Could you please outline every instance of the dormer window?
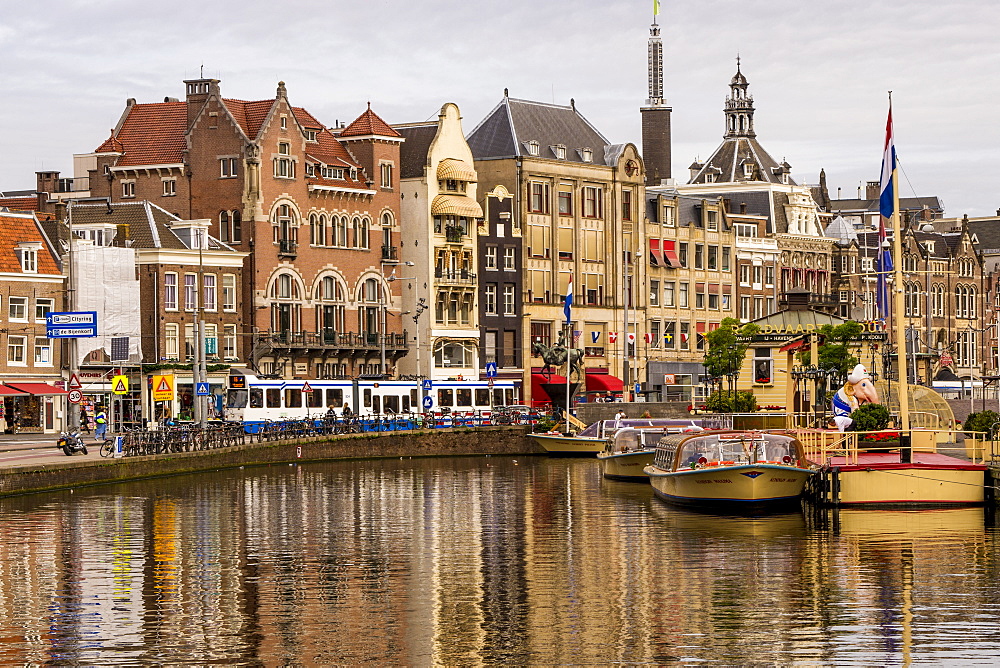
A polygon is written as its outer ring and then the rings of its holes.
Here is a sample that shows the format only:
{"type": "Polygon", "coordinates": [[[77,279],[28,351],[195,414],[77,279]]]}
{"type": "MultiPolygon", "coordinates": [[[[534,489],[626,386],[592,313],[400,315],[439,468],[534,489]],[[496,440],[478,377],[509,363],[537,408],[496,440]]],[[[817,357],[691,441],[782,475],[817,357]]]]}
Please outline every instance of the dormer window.
{"type": "Polygon", "coordinates": [[[21,268],[22,273],[37,273],[38,267],[38,251],[41,246],[41,242],[25,242],[18,244],[17,253],[21,268]]]}
{"type": "Polygon", "coordinates": [[[584,148],[581,152],[582,161],[586,163],[593,163],[593,151],[589,148],[584,148]]]}
{"type": "MultiPolygon", "coordinates": [[[[314,165],[310,163],[306,163],[305,168],[306,172],[306,176],[314,176],[315,174],[315,169],[314,165]]],[[[324,170],[325,172],[325,167],[324,170]]]]}
{"type": "Polygon", "coordinates": [[[306,129],[304,132],[306,140],[313,142],[317,141],[317,131],[315,130],[306,129]]]}
{"type": "Polygon", "coordinates": [[[553,153],[557,159],[564,160],[566,159],[566,145],[556,145],[551,147],[553,153]]]}
{"type": "Polygon", "coordinates": [[[788,173],[786,172],[782,172],[780,176],[780,182],[783,184],[788,184],[789,180],[788,173]]]}
{"type": "Polygon", "coordinates": [[[527,151],[529,155],[535,156],[539,155],[539,142],[533,140],[529,140],[526,144],[527,151]]]}
{"type": "Polygon", "coordinates": [[[713,183],[714,181],[714,175],[710,173],[706,173],[705,176],[705,182],[708,183],[713,183]]]}
{"type": "Polygon", "coordinates": [[[749,163],[744,163],[743,168],[743,172],[744,178],[749,179],[753,176],[753,164],[748,162],[749,163]]]}

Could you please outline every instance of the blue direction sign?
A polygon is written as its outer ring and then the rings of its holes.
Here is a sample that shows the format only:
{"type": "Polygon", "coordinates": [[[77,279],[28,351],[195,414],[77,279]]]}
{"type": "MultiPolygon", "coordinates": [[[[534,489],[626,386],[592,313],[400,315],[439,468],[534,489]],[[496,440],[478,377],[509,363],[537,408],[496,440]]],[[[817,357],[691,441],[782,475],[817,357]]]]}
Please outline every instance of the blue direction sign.
{"type": "Polygon", "coordinates": [[[46,334],[48,338],[70,338],[97,337],[97,314],[94,310],[86,312],[51,312],[46,315],[46,334]]]}
{"type": "Polygon", "coordinates": [[[210,395],[210,390],[209,383],[205,382],[200,382],[196,384],[196,396],[206,396],[210,395]]]}
{"type": "Polygon", "coordinates": [[[493,378],[497,376],[497,364],[494,362],[487,362],[485,365],[485,373],[488,378],[493,378]]]}
{"type": "Polygon", "coordinates": [[[424,396],[422,402],[423,408],[428,410],[432,408],[434,402],[432,396],[424,396]]]}
{"type": "Polygon", "coordinates": [[[432,390],[432,380],[428,379],[424,379],[426,380],[422,380],[421,385],[422,390],[428,390],[426,391],[432,390]]]}

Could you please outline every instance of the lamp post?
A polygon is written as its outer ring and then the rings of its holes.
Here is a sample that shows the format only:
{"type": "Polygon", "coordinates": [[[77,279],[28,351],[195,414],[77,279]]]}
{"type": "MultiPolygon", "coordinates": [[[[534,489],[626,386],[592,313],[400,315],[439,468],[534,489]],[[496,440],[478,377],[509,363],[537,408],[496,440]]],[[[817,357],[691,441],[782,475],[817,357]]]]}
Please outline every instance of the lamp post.
{"type": "MultiPolygon", "coordinates": [[[[384,304],[384,295],[383,293],[382,316],[382,326],[383,330],[380,337],[381,343],[381,366],[380,371],[384,376],[386,372],[385,345],[386,330],[386,308],[384,304]]],[[[416,280],[416,277],[397,277],[394,269],[385,280],[390,283],[401,280],[416,280]]],[[[414,318],[415,325],[420,314],[427,308],[426,303],[422,305],[418,303],[416,314],[414,318]]],[[[416,362],[417,368],[417,374],[419,377],[419,327],[417,330],[417,358],[416,362]]],[[[407,262],[406,266],[413,266],[413,262],[407,262]]]]}

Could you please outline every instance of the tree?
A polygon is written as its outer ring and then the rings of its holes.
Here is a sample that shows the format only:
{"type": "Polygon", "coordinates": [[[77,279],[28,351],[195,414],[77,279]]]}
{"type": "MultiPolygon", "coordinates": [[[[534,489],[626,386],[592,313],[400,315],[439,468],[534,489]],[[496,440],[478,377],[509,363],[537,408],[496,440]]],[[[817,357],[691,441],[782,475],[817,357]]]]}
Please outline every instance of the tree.
{"type": "MultiPolygon", "coordinates": [[[[839,325],[825,324],[817,330],[822,342],[818,348],[818,361],[817,366],[832,376],[841,379],[845,378],[858,363],[858,359],[851,354],[849,346],[851,342],[856,341],[863,331],[862,325],[855,321],[848,321],[839,325]]],[[[798,355],[801,364],[811,365],[811,353],[808,349],[798,355]]]]}
{"type": "Polygon", "coordinates": [[[714,380],[718,380],[727,374],[739,372],[749,348],[749,338],[758,333],[760,328],[756,324],[750,323],[740,326],[739,320],[732,318],[724,318],[717,329],[708,332],[703,335],[707,344],[703,362],[707,375],[714,380]]]}

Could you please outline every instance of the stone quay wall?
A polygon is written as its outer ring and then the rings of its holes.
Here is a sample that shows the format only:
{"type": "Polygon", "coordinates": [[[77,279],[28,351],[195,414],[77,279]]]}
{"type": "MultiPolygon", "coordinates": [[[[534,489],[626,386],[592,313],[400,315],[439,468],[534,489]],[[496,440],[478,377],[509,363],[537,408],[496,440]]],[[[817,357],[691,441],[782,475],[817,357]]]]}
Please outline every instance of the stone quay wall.
{"type": "Polygon", "coordinates": [[[264,442],[211,450],[111,459],[89,459],[69,458],[53,463],[13,466],[0,469],[0,496],[66,489],[82,486],[131,481],[139,479],[247,466],[346,459],[496,455],[524,455],[545,454],[528,436],[528,427],[483,427],[464,429],[446,429],[380,433],[364,433],[336,436],[320,436],[280,441],[264,442]]]}

